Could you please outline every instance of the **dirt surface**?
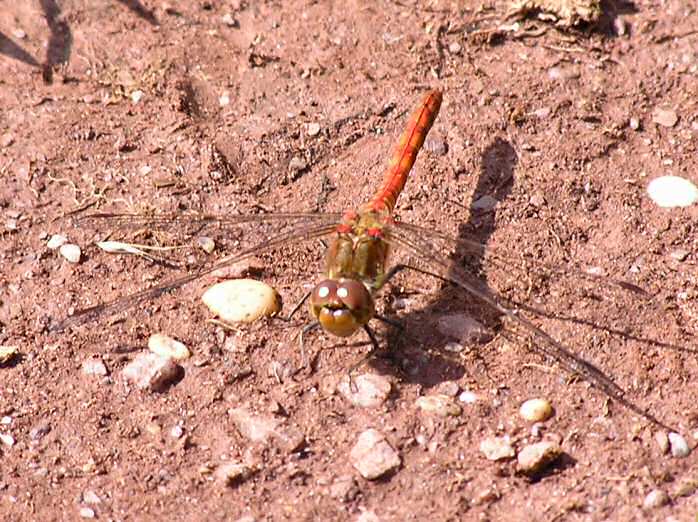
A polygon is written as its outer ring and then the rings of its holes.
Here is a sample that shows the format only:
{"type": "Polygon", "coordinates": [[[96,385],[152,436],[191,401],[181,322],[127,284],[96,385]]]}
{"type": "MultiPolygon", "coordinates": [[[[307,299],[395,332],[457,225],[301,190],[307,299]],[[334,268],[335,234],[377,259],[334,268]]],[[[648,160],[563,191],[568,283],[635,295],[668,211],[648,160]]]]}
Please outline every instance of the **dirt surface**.
{"type": "MultiPolygon", "coordinates": [[[[361,358],[371,349],[363,332],[345,341],[316,332],[304,336],[313,369],[302,368],[296,333],[309,319],[304,307],[290,322],[272,318],[230,330],[213,323],[198,296],[216,279],[210,276],[130,311],[53,334],[48,328],[76,311],[187,273],[134,257],[105,254],[92,244],[105,237],[181,244],[186,238],[109,227],[73,226],[68,216],[96,212],[206,212],[231,215],[277,211],[339,212],[369,199],[409,113],[428,88],[443,90],[444,105],[395,210],[400,219],[488,245],[484,261],[452,254],[452,263],[478,269],[491,289],[541,312],[532,321],[624,388],[628,400],[684,436],[692,448],[698,435],[696,225],[698,208],[660,210],[645,196],[648,181],[666,173],[694,180],[698,121],[698,12],[679,0],[617,4],[596,27],[558,28],[550,21],[505,19],[506,5],[475,2],[382,2],[108,1],[4,2],[0,14],[0,256],[0,345],[17,347],[21,355],[0,368],[0,512],[3,520],[70,520],[94,516],[101,520],[693,520],[698,509],[695,453],[681,459],[664,452],[657,441],[666,431],[530,350],[538,343],[454,286],[417,273],[402,273],[377,296],[378,309],[404,325],[401,337],[376,323],[378,338],[398,352],[391,360],[361,358]],[[122,371],[159,331],[184,342],[193,353],[178,381],[161,393],[144,392],[125,380],[122,371]],[[516,460],[489,461],[478,448],[482,439],[507,435],[517,451],[538,440],[557,441],[565,454],[535,478],[518,474],[516,460]],[[367,480],[352,466],[351,449],[367,428],[376,428],[399,455],[402,465],[376,480],[367,480]],[[354,374],[377,373],[391,382],[391,395],[377,407],[355,407],[337,391],[337,383],[359,362],[354,374]],[[291,438],[252,442],[234,421],[242,410],[281,423],[291,438]],[[456,343],[437,329],[440,320],[465,312],[487,326],[493,335],[456,343]],[[453,394],[463,413],[445,418],[419,410],[416,398],[436,393],[453,394]],[[536,427],[519,417],[519,405],[530,397],[546,397],[555,407],[555,417],[536,427]],[[81,262],[72,264],[46,245],[52,234],[62,234],[82,248],[81,262]],[[584,269],[642,286],[652,298],[581,277],[584,269]],[[228,485],[219,475],[234,462],[246,470],[228,485]],[[88,375],[84,362],[103,361],[107,376],[88,375]],[[649,492],[666,492],[663,505],[643,507],[649,492]],[[302,444],[289,444],[300,431],[302,444]]],[[[249,272],[280,290],[286,313],[320,277],[323,245],[315,241],[258,255],[249,272]]],[[[243,227],[242,231],[212,229],[218,248],[209,256],[195,248],[173,254],[191,267],[260,242],[270,228],[243,227]]]]}

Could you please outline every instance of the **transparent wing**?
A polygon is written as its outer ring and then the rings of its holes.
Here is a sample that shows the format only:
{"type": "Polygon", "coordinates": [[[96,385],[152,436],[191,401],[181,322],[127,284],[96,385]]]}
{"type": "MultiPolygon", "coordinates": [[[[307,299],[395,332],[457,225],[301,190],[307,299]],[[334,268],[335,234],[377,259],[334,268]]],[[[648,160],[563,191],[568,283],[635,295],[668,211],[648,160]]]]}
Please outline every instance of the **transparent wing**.
{"type": "MultiPolygon", "coordinates": [[[[530,345],[532,349],[555,360],[566,370],[578,374],[611,398],[657,425],[674,432],[651,414],[634,404],[625,397],[625,392],[597,367],[580,357],[529,320],[521,310],[501,296],[497,295],[483,283],[460,267],[450,261],[441,253],[443,245],[438,240],[455,245],[463,245],[461,241],[415,225],[397,223],[386,230],[387,241],[406,250],[429,266],[429,270],[433,270],[435,275],[451,282],[507,318],[515,325],[526,331],[535,340],[530,345]]],[[[463,244],[475,253],[484,254],[484,247],[474,242],[463,244]]],[[[500,258],[493,261],[500,264],[505,262],[500,258]]]]}
{"type": "Polygon", "coordinates": [[[150,300],[172,291],[215,271],[228,267],[257,255],[283,246],[326,236],[334,231],[339,214],[271,214],[223,217],[210,215],[204,216],[200,215],[146,216],[127,214],[94,214],[76,220],[77,224],[95,223],[120,228],[135,228],[140,227],[169,229],[173,226],[201,228],[211,226],[226,227],[243,224],[252,224],[257,244],[225,258],[209,267],[201,267],[193,273],[117,299],[80,310],[70,317],[52,326],[51,331],[57,332],[69,327],[83,324],[127,310],[139,304],[150,300]],[[282,231],[270,236],[263,233],[262,227],[274,222],[280,222],[282,231]]]}

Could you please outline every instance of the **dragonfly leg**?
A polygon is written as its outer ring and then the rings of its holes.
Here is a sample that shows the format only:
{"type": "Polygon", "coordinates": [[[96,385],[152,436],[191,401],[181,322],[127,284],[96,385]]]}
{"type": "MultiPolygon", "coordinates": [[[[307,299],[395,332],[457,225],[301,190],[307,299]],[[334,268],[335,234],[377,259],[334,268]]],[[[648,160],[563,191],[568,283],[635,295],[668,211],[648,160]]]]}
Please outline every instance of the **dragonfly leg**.
{"type": "Polygon", "coordinates": [[[300,330],[299,337],[299,343],[301,354],[301,358],[302,364],[301,368],[309,367],[309,362],[306,356],[303,338],[304,334],[308,333],[313,330],[320,326],[320,322],[313,322],[306,325],[300,330]]]}
{"type": "Polygon", "coordinates": [[[300,309],[307,300],[311,294],[313,290],[309,290],[296,305],[292,309],[287,317],[282,319],[289,321],[290,321],[295,313],[300,309]]]}
{"type": "Polygon", "coordinates": [[[452,283],[453,282],[449,279],[432,272],[430,272],[421,268],[410,265],[404,264],[399,264],[390,268],[388,272],[384,275],[383,283],[386,283],[396,275],[396,274],[405,269],[413,270],[420,273],[430,276],[448,283],[452,283]]]}

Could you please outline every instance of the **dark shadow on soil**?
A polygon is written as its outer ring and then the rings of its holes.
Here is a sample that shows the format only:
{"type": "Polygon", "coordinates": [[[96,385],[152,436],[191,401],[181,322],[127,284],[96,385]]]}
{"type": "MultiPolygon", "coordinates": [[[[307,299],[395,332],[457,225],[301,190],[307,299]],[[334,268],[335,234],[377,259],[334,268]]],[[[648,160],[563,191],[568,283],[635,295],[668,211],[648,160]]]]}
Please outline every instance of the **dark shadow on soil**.
{"type": "Polygon", "coordinates": [[[158,25],[158,21],[153,12],[145,7],[137,0],[117,0],[122,4],[128,8],[131,11],[152,25],[158,25]]]}
{"type": "Polygon", "coordinates": [[[27,52],[2,33],[0,31],[0,54],[5,55],[32,66],[39,67],[39,63],[27,52]]]}
{"type": "Polygon", "coordinates": [[[55,66],[63,63],[67,63],[70,57],[73,42],[72,33],[68,24],[60,18],[61,12],[60,8],[54,0],[40,0],[41,6],[45,16],[50,31],[50,35],[47,48],[46,60],[42,68],[42,76],[46,84],[52,83],[53,79],[53,70],[55,66]]]}

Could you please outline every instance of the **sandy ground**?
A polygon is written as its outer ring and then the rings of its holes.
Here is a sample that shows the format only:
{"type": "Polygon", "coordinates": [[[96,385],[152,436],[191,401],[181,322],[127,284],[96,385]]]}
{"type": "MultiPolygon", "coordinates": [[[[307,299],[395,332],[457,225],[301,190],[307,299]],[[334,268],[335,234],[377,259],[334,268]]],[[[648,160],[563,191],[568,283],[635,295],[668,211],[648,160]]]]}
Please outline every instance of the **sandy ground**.
{"type": "MultiPolygon", "coordinates": [[[[0,510],[3,520],[353,520],[694,520],[697,510],[695,454],[676,459],[661,446],[668,430],[647,419],[650,414],[695,446],[698,434],[696,226],[698,208],[660,209],[646,197],[647,182],[663,174],[679,175],[694,180],[698,132],[698,15],[695,4],[674,0],[615,4],[596,27],[556,27],[552,21],[506,19],[505,3],[457,2],[193,1],[4,1],[0,10],[0,346],[17,346],[20,355],[0,367],[0,510]],[[214,227],[206,232],[218,245],[210,256],[196,247],[192,227],[178,226],[168,234],[148,228],[122,230],[107,221],[73,226],[72,217],[98,212],[212,213],[230,217],[265,212],[341,212],[371,197],[409,112],[428,89],[443,90],[444,104],[395,210],[400,220],[486,245],[485,257],[464,256],[463,243],[438,245],[456,274],[465,268],[497,294],[528,308],[533,322],[622,388],[635,412],[537,352],[540,342],[454,285],[413,272],[403,272],[376,296],[378,309],[404,326],[401,335],[376,322],[377,335],[394,357],[361,362],[370,347],[364,334],[341,340],[315,331],[304,337],[313,367],[304,369],[295,335],[309,319],[304,307],[289,321],[269,318],[228,330],[213,322],[198,296],[217,278],[204,277],[171,294],[59,333],[49,327],[81,309],[159,284],[260,242],[281,224],[214,227]],[[192,352],[176,382],[159,393],[137,389],[122,373],[159,331],[185,343],[192,352]],[[516,458],[491,461],[479,449],[483,439],[508,436],[515,451],[542,440],[559,443],[564,455],[533,478],[519,473],[516,458]],[[401,462],[374,481],[360,475],[350,450],[369,427],[380,431],[401,462]],[[106,254],[93,245],[106,237],[140,243],[195,246],[170,253],[182,265],[177,269],[132,256],[106,254]],[[337,387],[358,362],[354,375],[377,374],[391,391],[373,407],[355,406],[337,387]],[[549,399],[556,413],[538,426],[519,417],[519,405],[534,396],[549,399]],[[476,318],[489,335],[466,339],[443,332],[452,316],[476,318]],[[461,414],[442,417],[418,408],[418,396],[449,395],[461,414]],[[72,264],[46,244],[55,233],[82,247],[81,261],[72,264]],[[254,442],[241,426],[240,414],[252,423],[272,423],[276,436],[254,442]],[[648,294],[612,286],[612,279],[633,283],[648,294]],[[104,365],[107,375],[89,373],[95,362],[104,365]],[[229,484],[220,475],[231,469],[239,472],[229,484]],[[607,279],[584,277],[590,271],[607,279]]],[[[286,313],[321,276],[323,245],[313,241],[258,254],[246,271],[279,289],[286,313]]],[[[395,251],[395,261],[411,262],[411,255],[395,251]]]]}

